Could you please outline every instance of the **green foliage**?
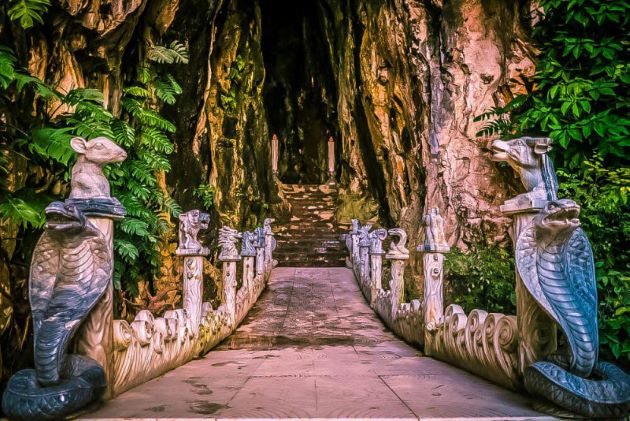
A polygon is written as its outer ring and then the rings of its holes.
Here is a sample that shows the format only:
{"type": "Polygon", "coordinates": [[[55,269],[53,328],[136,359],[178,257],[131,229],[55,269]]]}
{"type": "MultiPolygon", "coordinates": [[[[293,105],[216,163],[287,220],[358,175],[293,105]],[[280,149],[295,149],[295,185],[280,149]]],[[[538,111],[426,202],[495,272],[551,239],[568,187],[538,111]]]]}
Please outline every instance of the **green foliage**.
{"type": "Polygon", "coordinates": [[[188,50],[185,46],[177,41],[173,41],[167,46],[154,45],[149,48],[147,52],[147,59],[160,64],[187,64],[189,60],[188,50]]]}
{"type": "Polygon", "coordinates": [[[231,66],[228,74],[228,78],[230,81],[230,86],[229,90],[223,90],[220,94],[220,105],[226,112],[231,113],[235,112],[238,104],[237,99],[238,93],[242,83],[245,73],[245,62],[241,56],[238,54],[231,66]]]}
{"type": "Polygon", "coordinates": [[[0,195],[0,220],[8,219],[14,221],[16,224],[25,228],[31,227],[36,228],[41,228],[44,224],[45,220],[43,216],[43,210],[47,203],[34,199],[37,195],[30,189],[23,189],[16,193],[6,193],[0,195]]]}
{"type": "Polygon", "coordinates": [[[625,0],[541,0],[540,5],[545,12],[534,29],[533,36],[541,52],[533,80],[523,78],[526,94],[518,96],[505,106],[493,109],[475,119],[490,121],[479,131],[478,136],[512,136],[525,134],[548,135],[557,143],[555,158],[560,184],[560,197],[570,197],[583,207],[580,218],[594,249],[597,273],[601,351],[604,358],[616,358],[621,365],[630,366],[630,304],[629,300],[630,262],[627,246],[630,242],[630,222],[627,196],[630,183],[630,168],[628,164],[630,139],[629,54],[627,35],[630,31],[629,2],[625,0]]]}
{"type": "Polygon", "coordinates": [[[209,209],[213,206],[214,202],[214,197],[215,191],[213,186],[208,184],[201,184],[194,190],[194,196],[200,199],[205,209],[209,209]]]}
{"type": "MultiPolygon", "coordinates": [[[[0,172],[8,172],[6,156],[19,153],[39,164],[46,171],[52,171],[53,178],[64,177],[69,180],[68,171],[74,160],[74,153],[70,146],[70,140],[74,135],[89,139],[100,136],[111,138],[126,149],[128,157],[123,163],[106,167],[113,195],[127,208],[128,216],[116,225],[114,247],[116,253],[114,283],[119,288],[125,288],[133,293],[137,292],[136,282],[140,279],[150,280],[160,266],[160,255],[157,249],[158,240],[169,228],[166,219],[169,213],[176,218],[182,210],[158,181],[159,175],[170,170],[169,156],[175,148],[168,135],[175,132],[175,125],[156,111],[161,101],[172,104],[181,92],[181,88],[170,74],[165,73],[148,61],[139,69],[137,82],[125,88],[121,102],[123,111],[122,116],[115,116],[103,106],[104,101],[102,93],[93,89],[75,89],[64,95],[54,91],[40,81],[15,68],[15,58],[10,50],[0,47],[0,85],[5,102],[10,103],[13,96],[28,86],[45,99],[53,98],[60,101],[61,106],[69,106],[69,111],[56,118],[54,123],[43,121],[34,127],[19,130],[26,138],[8,142],[4,139],[0,145],[0,172]]],[[[20,226],[40,228],[43,224],[43,209],[51,198],[26,188],[13,192],[0,184],[0,219],[9,219],[20,226]]],[[[185,53],[179,44],[170,44],[180,57],[185,53]]],[[[183,62],[182,58],[174,58],[170,62],[183,62]]],[[[151,61],[163,62],[156,58],[151,61]]]]}
{"type": "Polygon", "coordinates": [[[43,20],[42,16],[46,13],[50,4],[50,0],[10,0],[9,5],[8,14],[11,20],[20,22],[18,23],[25,29],[33,27],[36,22],[42,24],[43,20]]]}
{"type": "Polygon", "coordinates": [[[499,312],[507,314],[515,314],[514,260],[510,252],[503,248],[480,245],[466,252],[454,248],[445,258],[446,302],[460,304],[467,313],[476,308],[492,312],[499,312]]]}
{"type": "Polygon", "coordinates": [[[478,132],[479,136],[512,133],[548,133],[563,150],[555,156],[563,161],[557,163],[559,167],[578,168],[584,160],[596,153],[605,159],[607,163],[627,162],[630,139],[630,101],[628,95],[628,86],[630,79],[627,35],[630,31],[629,3],[625,0],[543,0],[540,5],[545,12],[540,22],[534,29],[533,36],[541,51],[536,73],[532,81],[524,79],[526,94],[516,97],[511,103],[478,117],[477,121],[490,117],[497,117],[478,132]]]}
{"type": "Polygon", "coordinates": [[[559,170],[559,179],[561,183],[560,196],[574,198],[581,206],[580,220],[583,228],[587,233],[594,249],[598,285],[600,338],[602,358],[617,359],[628,368],[630,366],[630,252],[627,247],[630,242],[630,168],[609,169],[604,167],[602,159],[597,156],[585,162],[583,172],[577,174],[559,170]]]}

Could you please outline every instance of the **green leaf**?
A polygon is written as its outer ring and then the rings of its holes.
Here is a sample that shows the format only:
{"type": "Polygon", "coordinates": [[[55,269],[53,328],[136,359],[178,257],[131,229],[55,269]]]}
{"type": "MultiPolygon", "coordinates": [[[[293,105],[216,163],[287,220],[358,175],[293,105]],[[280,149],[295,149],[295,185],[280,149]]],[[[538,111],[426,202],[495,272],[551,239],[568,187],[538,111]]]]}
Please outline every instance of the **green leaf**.
{"type": "Polygon", "coordinates": [[[28,29],[34,26],[35,22],[43,24],[43,20],[42,15],[45,14],[50,4],[49,0],[11,0],[9,3],[9,8],[7,12],[11,20],[15,21],[17,20],[24,29],[28,29]]]}

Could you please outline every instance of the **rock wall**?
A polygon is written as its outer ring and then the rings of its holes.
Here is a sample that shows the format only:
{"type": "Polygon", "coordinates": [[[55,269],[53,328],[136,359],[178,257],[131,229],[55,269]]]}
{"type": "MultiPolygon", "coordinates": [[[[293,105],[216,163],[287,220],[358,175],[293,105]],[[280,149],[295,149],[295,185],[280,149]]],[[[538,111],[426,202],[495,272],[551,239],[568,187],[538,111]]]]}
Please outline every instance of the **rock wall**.
{"type": "MultiPolygon", "coordinates": [[[[340,207],[340,218],[358,217],[367,220],[380,204],[380,223],[390,226],[397,225],[407,230],[413,248],[420,226],[421,216],[428,207],[439,207],[445,219],[446,233],[449,243],[463,248],[481,242],[507,244],[507,219],[500,215],[498,208],[514,185],[509,175],[490,162],[484,150],[485,144],[475,136],[482,123],[473,123],[474,117],[509,98],[519,87],[512,80],[522,73],[533,73],[532,51],[527,42],[529,3],[498,0],[420,1],[415,0],[363,1],[340,2],[328,0],[320,2],[320,15],[337,80],[339,121],[343,141],[341,177],[346,196],[340,207]]],[[[411,262],[415,279],[420,273],[418,260],[411,262]]]]}

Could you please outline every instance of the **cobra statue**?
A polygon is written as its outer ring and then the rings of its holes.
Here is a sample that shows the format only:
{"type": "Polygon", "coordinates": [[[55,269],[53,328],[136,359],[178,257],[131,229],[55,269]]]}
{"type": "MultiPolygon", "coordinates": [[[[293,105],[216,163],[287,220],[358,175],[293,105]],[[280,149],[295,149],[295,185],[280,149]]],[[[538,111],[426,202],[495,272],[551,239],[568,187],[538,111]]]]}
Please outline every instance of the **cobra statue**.
{"type": "Polygon", "coordinates": [[[100,230],[87,220],[83,213],[72,203],[53,202],[46,209],[46,228],[34,250],[30,274],[30,299],[33,317],[35,357],[35,369],[26,369],[17,373],[10,379],[3,395],[2,406],[5,413],[10,419],[23,420],[57,420],[75,412],[99,398],[106,388],[105,372],[97,362],[87,357],[68,353],[69,344],[86,316],[103,295],[111,279],[113,269],[111,251],[108,242],[100,230]]]}
{"type": "Polygon", "coordinates": [[[517,268],[526,287],[536,301],[559,326],[566,339],[566,344],[545,361],[538,361],[525,369],[524,380],[527,390],[570,410],[593,417],[609,417],[626,415],[630,409],[630,377],[614,365],[598,360],[597,294],[593,256],[590,244],[580,225],[579,216],[580,208],[573,200],[561,199],[547,202],[545,206],[518,238],[516,249],[517,268]]]}

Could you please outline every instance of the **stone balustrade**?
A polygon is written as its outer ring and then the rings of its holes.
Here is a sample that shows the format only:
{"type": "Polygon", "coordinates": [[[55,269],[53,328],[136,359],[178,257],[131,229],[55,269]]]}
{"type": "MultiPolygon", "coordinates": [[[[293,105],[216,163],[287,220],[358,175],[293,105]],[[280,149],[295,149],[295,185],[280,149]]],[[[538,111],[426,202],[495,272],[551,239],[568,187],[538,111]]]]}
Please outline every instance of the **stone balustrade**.
{"type": "Polygon", "coordinates": [[[404,303],[404,277],[405,263],[409,258],[409,252],[406,248],[407,236],[403,230],[395,228],[388,231],[380,228],[370,232],[371,225],[361,226],[358,220],[353,220],[353,230],[346,235],[345,242],[349,250],[348,264],[353,270],[362,292],[366,299],[388,327],[398,335],[408,342],[417,346],[424,345],[421,304],[419,300],[404,303]],[[385,290],[382,285],[383,267],[383,257],[389,261],[390,270],[389,289],[385,290]],[[397,241],[392,241],[387,252],[383,251],[383,242],[388,236],[397,237],[397,241]]]}
{"type": "Polygon", "coordinates": [[[178,254],[183,254],[183,308],[164,312],[163,317],[156,317],[146,310],[140,311],[131,324],[121,320],[114,320],[113,377],[111,395],[115,396],[179,366],[209,351],[232,333],[245,317],[264,289],[273,265],[273,247],[275,242],[271,228],[271,221],[267,220],[264,228],[257,229],[254,233],[248,232],[240,233],[228,227],[221,228],[219,243],[221,247],[219,258],[222,264],[223,303],[215,310],[209,302],[202,302],[203,292],[202,276],[204,255],[208,254],[207,248],[178,254]],[[237,288],[237,267],[242,264],[242,286],[237,288]],[[240,238],[242,245],[239,253],[236,244],[240,238]]]}
{"type": "Polygon", "coordinates": [[[438,210],[433,208],[425,218],[427,240],[416,249],[424,254],[424,296],[422,301],[415,299],[406,303],[404,299],[404,272],[406,262],[409,258],[409,251],[406,247],[407,236],[404,230],[397,228],[386,230],[381,228],[370,231],[371,225],[362,226],[359,221],[353,219],[352,230],[345,238],[345,243],[349,250],[348,265],[352,268],[363,294],[374,310],[392,331],[407,342],[423,348],[426,355],[448,362],[515,391],[523,385],[518,370],[518,341],[516,317],[474,309],[468,316],[458,304],[450,304],[444,312],[443,293],[443,272],[444,254],[450,250],[442,234],[442,223],[438,210]],[[389,289],[385,290],[382,285],[383,267],[383,257],[389,261],[389,289]],[[394,237],[387,252],[383,251],[382,243],[388,236],[394,237]]]}

